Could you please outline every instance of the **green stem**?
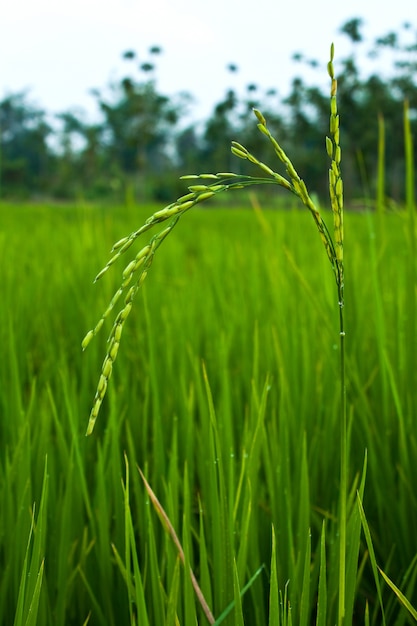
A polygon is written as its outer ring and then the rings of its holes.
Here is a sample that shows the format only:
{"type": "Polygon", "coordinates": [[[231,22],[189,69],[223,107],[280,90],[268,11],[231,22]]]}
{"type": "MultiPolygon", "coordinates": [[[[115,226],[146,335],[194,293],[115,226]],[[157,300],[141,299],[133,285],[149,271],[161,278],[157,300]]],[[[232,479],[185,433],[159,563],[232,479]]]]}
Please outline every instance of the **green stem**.
{"type": "Polygon", "coordinates": [[[346,396],[345,365],[345,340],[344,317],[344,287],[342,282],[338,283],[339,312],[340,350],[340,386],[341,395],[340,420],[340,507],[339,530],[339,588],[338,625],[342,626],[344,622],[345,610],[346,565],[346,546],[347,524],[347,419],[346,396]]]}

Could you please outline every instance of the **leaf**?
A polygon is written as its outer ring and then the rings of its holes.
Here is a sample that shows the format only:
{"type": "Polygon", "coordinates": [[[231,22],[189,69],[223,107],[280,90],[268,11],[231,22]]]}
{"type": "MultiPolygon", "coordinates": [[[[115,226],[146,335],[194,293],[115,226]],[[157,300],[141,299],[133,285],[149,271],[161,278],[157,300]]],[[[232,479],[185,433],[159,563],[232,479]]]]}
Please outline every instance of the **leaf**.
{"type": "Polygon", "coordinates": [[[378,569],[385,581],[398,597],[402,605],[409,611],[413,618],[417,621],[417,610],[413,607],[409,601],[405,596],[400,590],[382,570],[379,566],[378,569]]]}

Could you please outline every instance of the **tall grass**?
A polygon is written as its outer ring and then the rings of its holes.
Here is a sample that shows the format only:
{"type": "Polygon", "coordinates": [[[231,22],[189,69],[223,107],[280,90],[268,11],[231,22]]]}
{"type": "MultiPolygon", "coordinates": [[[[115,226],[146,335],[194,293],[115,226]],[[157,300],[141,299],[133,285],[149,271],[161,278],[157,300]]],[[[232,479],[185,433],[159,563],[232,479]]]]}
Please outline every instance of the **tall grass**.
{"type": "MultiPolygon", "coordinates": [[[[0,536],[2,571],[0,579],[0,622],[14,623],[30,531],[46,533],[29,581],[44,567],[36,623],[45,625],[94,624],[193,622],[207,623],[174,545],[155,513],[135,465],[141,467],[177,533],[186,558],[216,619],[240,597],[239,592],[256,576],[241,600],[244,623],[262,624],[303,623],[333,624],[336,620],[338,583],[337,516],[339,491],[338,418],[338,344],[335,340],[334,284],[313,225],[299,211],[254,211],[247,209],[196,211],[182,225],[181,238],[169,238],[125,332],[124,345],[94,437],[85,438],[84,431],[101,350],[97,342],[83,356],[74,346],[96,311],[117,287],[117,276],[111,276],[93,293],[89,279],[110,245],[138,220],[137,209],[102,212],[92,208],[2,207],[4,294],[0,328],[4,357],[0,365],[1,389],[0,536]],[[38,529],[46,455],[48,482],[44,521],[38,529]],[[300,245],[300,228],[310,243],[300,245]]],[[[363,500],[377,563],[416,606],[414,521],[417,506],[413,474],[416,445],[414,427],[415,397],[407,364],[412,361],[414,350],[408,339],[410,239],[407,212],[385,214],[382,222],[368,214],[348,214],[345,222],[350,251],[346,261],[350,301],[345,318],[350,340],[347,362],[349,481],[352,507],[367,448],[368,470],[363,500]],[[371,243],[378,253],[369,257],[371,243]]],[[[348,587],[354,595],[354,619],[361,624],[368,600],[370,623],[381,624],[381,614],[365,541],[361,542],[357,575],[347,574],[348,587]]],[[[380,583],[387,624],[412,623],[381,577],[380,583]]],[[[347,541],[358,532],[358,509],[349,522],[347,541]]],[[[234,623],[235,604],[225,618],[234,623]]],[[[352,554],[346,572],[357,565],[352,554]]]]}

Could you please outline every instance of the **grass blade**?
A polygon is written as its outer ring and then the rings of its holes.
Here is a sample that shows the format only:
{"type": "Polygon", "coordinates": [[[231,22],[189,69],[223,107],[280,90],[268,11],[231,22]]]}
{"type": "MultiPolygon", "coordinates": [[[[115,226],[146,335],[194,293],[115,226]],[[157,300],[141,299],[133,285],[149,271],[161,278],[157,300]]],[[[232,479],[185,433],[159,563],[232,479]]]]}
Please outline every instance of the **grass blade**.
{"type": "Polygon", "coordinates": [[[269,604],[269,617],[268,626],[280,626],[279,596],[278,589],[277,569],[276,562],[276,538],[274,526],[272,526],[272,541],[270,575],[269,604]]]}
{"type": "Polygon", "coordinates": [[[45,458],[44,474],[38,515],[35,523],[35,506],[33,507],[32,520],[20,584],[14,626],[31,626],[36,624],[44,570],[45,537],[46,535],[46,516],[48,492],[48,481],[47,458],[45,458]],[[29,562],[30,547],[32,542],[32,538],[34,538],[32,551],[29,562]]]}
{"type": "Polygon", "coordinates": [[[36,578],[36,582],[30,604],[28,608],[28,613],[27,618],[25,622],[25,626],[36,626],[37,623],[38,609],[43,577],[44,569],[44,565],[45,563],[43,559],[42,561],[40,569],[36,578]]]}
{"type": "Polygon", "coordinates": [[[308,534],[307,543],[305,552],[304,567],[302,587],[301,593],[299,626],[307,626],[309,622],[310,614],[309,616],[310,604],[310,579],[311,557],[311,534],[309,530],[308,534]]]}
{"type": "Polygon", "coordinates": [[[378,569],[385,581],[388,585],[394,592],[400,601],[403,606],[407,609],[414,619],[417,621],[417,610],[412,606],[410,602],[397,586],[393,583],[389,577],[384,573],[382,569],[378,567],[378,569]]]}
{"type": "Polygon", "coordinates": [[[378,573],[378,568],[377,564],[371,536],[368,524],[365,513],[360,496],[357,493],[357,499],[359,510],[361,520],[369,553],[371,565],[374,577],[377,593],[378,598],[381,610],[382,618],[382,622],[384,626],[386,626],[385,612],[383,603],[381,590],[378,573]]]}
{"type": "MultiPolygon", "coordinates": [[[[354,611],[354,604],[358,581],[358,566],[361,532],[361,520],[358,507],[354,499],[351,513],[349,517],[347,531],[347,547],[346,570],[346,624],[352,623],[354,611]]],[[[367,454],[366,452],[364,461],[361,481],[358,493],[361,501],[364,493],[367,467],[367,454]]]]}
{"type": "Polygon", "coordinates": [[[180,577],[180,557],[178,556],[175,564],[173,578],[172,576],[170,592],[168,597],[167,606],[167,613],[166,617],[165,626],[177,626],[178,622],[177,613],[177,607],[179,587],[180,577]]]}
{"type": "MultiPolygon", "coordinates": [[[[253,575],[248,582],[239,592],[239,596],[238,605],[241,606],[241,599],[245,593],[249,590],[264,569],[265,565],[261,565],[258,569],[253,575]]],[[[220,626],[229,614],[232,612],[236,605],[236,601],[234,599],[224,610],[214,623],[214,626],[220,626]]],[[[238,585],[238,581],[235,580],[235,585],[238,585]]],[[[238,616],[240,611],[238,606],[238,616]]]]}
{"type": "Polygon", "coordinates": [[[325,532],[325,522],[323,519],[320,547],[320,568],[318,590],[317,611],[316,626],[326,626],[327,604],[327,592],[326,569],[326,555],[325,532]]]}

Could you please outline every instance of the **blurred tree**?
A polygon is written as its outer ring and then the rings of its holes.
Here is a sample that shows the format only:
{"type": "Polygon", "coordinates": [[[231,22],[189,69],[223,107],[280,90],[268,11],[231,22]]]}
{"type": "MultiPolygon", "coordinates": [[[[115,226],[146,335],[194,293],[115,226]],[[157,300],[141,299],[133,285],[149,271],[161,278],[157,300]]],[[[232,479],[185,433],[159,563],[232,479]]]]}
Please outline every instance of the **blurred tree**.
{"type": "Polygon", "coordinates": [[[28,101],[28,97],[26,91],[5,97],[0,103],[0,122],[1,180],[2,192],[6,194],[15,193],[22,194],[33,193],[41,193],[45,191],[53,163],[53,159],[47,141],[52,132],[50,126],[46,121],[46,114],[28,101]]]}
{"type": "Polygon", "coordinates": [[[206,122],[203,137],[203,147],[201,151],[202,165],[202,170],[211,170],[213,162],[217,171],[229,171],[232,167],[231,163],[232,159],[230,151],[230,142],[235,139],[237,134],[236,127],[236,118],[235,114],[238,104],[237,94],[233,89],[229,89],[226,93],[224,99],[215,105],[213,112],[206,122]]]}
{"type": "Polygon", "coordinates": [[[106,152],[103,139],[105,132],[105,125],[101,123],[90,124],[85,121],[82,112],[72,112],[60,113],[57,117],[61,123],[61,129],[59,135],[59,141],[60,145],[56,176],[51,190],[53,194],[63,198],[80,197],[87,197],[108,194],[111,190],[111,181],[106,163],[106,152]]]}
{"type": "MultiPolygon", "coordinates": [[[[377,166],[378,134],[378,116],[382,115],[385,121],[385,138],[387,165],[386,182],[388,195],[400,200],[403,191],[402,176],[404,154],[403,139],[403,102],[407,99],[410,104],[412,127],[416,131],[417,98],[416,71],[417,34],[408,32],[416,38],[411,43],[402,41],[401,33],[390,32],[378,38],[369,45],[368,56],[375,61],[383,53],[391,52],[392,69],[383,76],[375,72],[365,76],[361,70],[364,53],[363,46],[365,42],[362,33],[363,21],[357,17],[343,24],[340,31],[348,36],[352,44],[352,50],[345,58],[338,61],[342,68],[338,72],[338,93],[339,109],[342,119],[341,126],[343,154],[343,171],[347,201],[359,195],[375,193],[377,166]],[[360,57],[357,47],[361,44],[360,57]]],[[[318,182],[318,190],[323,193],[328,184],[321,172],[325,172],[323,157],[323,136],[327,132],[328,96],[315,88],[308,87],[301,79],[294,79],[291,93],[285,101],[289,108],[290,126],[295,153],[294,160],[303,166],[303,175],[318,182]]],[[[295,60],[312,65],[301,53],[296,53],[295,60]]],[[[403,31],[410,31],[409,25],[403,25],[403,31]]]]}
{"type": "Polygon", "coordinates": [[[362,28],[363,24],[363,20],[360,18],[353,18],[344,23],[340,29],[340,32],[346,34],[350,39],[352,43],[357,43],[362,41],[363,39],[360,29],[362,28]]]}
{"type": "MultiPolygon", "coordinates": [[[[165,96],[158,91],[154,75],[155,67],[152,62],[144,61],[139,64],[139,69],[146,77],[140,78],[129,75],[116,84],[112,85],[110,97],[104,97],[99,91],[95,94],[101,111],[104,117],[102,138],[107,168],[113,167],[113,175],[118,176],[122,179],[137,177],[147,182],[159,172],[165,172],[174,166],[173,151],[175,133],[179,122],[186,109],[190,96],[184,93],[171,97],[165,96]]],[[[137,59],[133,51],[124,52],[124,58],[130,60],[137,59]]],[[[161,54],[161,48],[154,46],[149,51],[151,55],[161,54]]]]}

